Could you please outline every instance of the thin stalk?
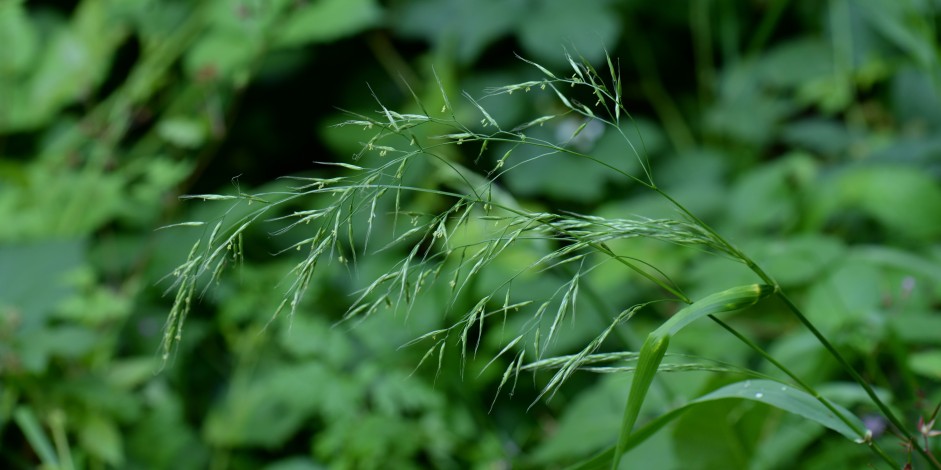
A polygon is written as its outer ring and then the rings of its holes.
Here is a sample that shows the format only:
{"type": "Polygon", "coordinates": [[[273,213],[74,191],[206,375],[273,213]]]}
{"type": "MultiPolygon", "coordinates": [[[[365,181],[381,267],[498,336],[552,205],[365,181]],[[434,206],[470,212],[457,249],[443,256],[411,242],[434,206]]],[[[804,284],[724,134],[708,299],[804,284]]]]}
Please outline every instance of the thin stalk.
{"type": "Polygon", "coordinates": [[[775,0],[768,12],[764,15],[757,31],[750,42],[748,50],[748,55],[753,57],[760,51],[770,37],[780,19],[782,14],[790,0],[775,0]]]}
{"type": "MultiPolygon", "coordinates": [[[[823,335],[784,293],[778,290],[777,295],[801,322],[818,340],[851,376],[865,391],[872,401],[884,415],[904,436],[923,457],[929,461],[933,460],[929,452],[924,448],[918,445],[916,440],[891,410],[878,396],[873,389],[823,335]]],[[[934,468],[941,468],[936,462],[934,468]]]]}
{"type": "MultiPolygon", "coordinates": [[[[811,386],[802,380],[795,374],[761,347],[743,335],[726,323],[714,315],[708,317],[760,355],[770,363],[785,374],[801,388],[812,396],[823,405],[840,420],[855,431],[861,436],[866,436],[866,431],[859,429],[827,400],[822,396],[811,386]]],[[[873,441],[869,441],[868,446],[894,468],[900,468],[900,465],[889,456],[873,441]]]]}
{"type": "Polygon", "coordinates": [[[742,262],[765,282],[775,287],[776,294],[801,323],[806,328],[813,334],[818,341],[851,377],[858,384],[862,387],[871,400],[883,414],[912,444],[924,458],[930,460],[930,455],[927,450],[918,445],[912,434],[905,428],[901,421],[895,414],[878,396],[873,389],[827,338],[823,335],[782,290],[779,284],[775,281],[754,261],[735,247],[704,222],[693,214],[681,204],[656,186],[652,188],[668,200],[688,217],[705,230],[742,262]]]}

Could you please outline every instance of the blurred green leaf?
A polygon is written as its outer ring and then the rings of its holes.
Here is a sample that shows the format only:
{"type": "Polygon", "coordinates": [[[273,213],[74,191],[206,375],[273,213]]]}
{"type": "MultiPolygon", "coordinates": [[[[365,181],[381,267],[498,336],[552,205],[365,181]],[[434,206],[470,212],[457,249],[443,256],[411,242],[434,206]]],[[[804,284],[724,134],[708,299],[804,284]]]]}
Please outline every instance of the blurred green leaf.
{"type": "MultiPolygon", "coordinates": [[[[205,438],[214,445],[230,447],[235,446],[251,446],[274,447],[281,445],[317,410],[330,405],[332,395],[336,393],[348,393],[351,389],[328,369],[317,363],[287,365],[269,370],[250,383],[236,382],[220,405],[211,411],[204,427],[205,438]]],[[[355,396],[347,395],[341,399],[351,405],[355,396]]]]}
{"type": "Polygon", "coordinates": [[[531,456],[532,463],[546,465],[551,463],[571,460],[598,450],[611,443],[618,431],[624,406],[623,393],[628,387],[623,377],[614,376],[601,379],[598,383],[582,392],[567,406],[558,423],[558,427],[553,434],[542,442],[531,456]]]}
{"type": "Polygon", "coordinates": [[[44,323],[52,314],[55,307],[72,296],[75,292],[74,286],[67,282],[67,275],[82,265],[85,257],[86,244],[85,240],[73,239],[19,244],[9,244],[0,246],[0,304],[6,316],[14,315],[14,321],[24,331],[32,331],[44,323]]]}
{"type": "Polygon", "coordinates": [[[718,102],[704,111],[704,122],[705,130],[713,135],[759,148],[767,145],[773,136],[776,128],[783,120],[800,107],[792,101],[768,94],[762,89],[760,70],[755,64],[737,64],[724,71],[720,82],[718,102]]]}
{"type": "Polygon", "coordinates": [[[764,83],[774,87],[789,89],[796,89],[809,82],[831,75],[834,71],[832,66],[833,60],[829,43],[821,39],[804,36],[799,39],[781,44],[772,49],[765,52],[760,58],[756,72],[764,83]]]}
{"type": "MultiPolygon", "coordinates": [[[[848,422],[843,421],[811,395],[791,386],[770,380],[747,380],[728,385],[691,401],[684,405],[673,409],[637,430],[628,447],[629,449],[680,415],[688,408],[711,401],[734,398],[763,403],[802,417],[839,433],[848,439],[855,441],[863,437],[853,427],[863,432],[866,428],[862,421],[843,407],[830,403],[848,422]]],[[[610,468],[610,458],[614,453],[613,445],[600,454],[574,467],[581,470],[610,468]]]]}
{"type": "Polygon", "coordinates": [[[325,467],[316,463],[307,457],[291,457],[274,462],[264,467],[263,470],[325,470],[325,467]]]}
{"type": "MultiPolygon", "coordinates": [[[[806,304],[806,315],[826,334],[837,337],[842,333],[844,338],[854,330],[860,328],[881,315],[882,296],[881,273],[878,268],[870,264],[853,260],[848,260],[833,267],[830,275],[816,283],[811,287],[806,304]]],[[[878,337],[870,337],[871,342],[877,341],[878,337]]]]}
{"type": "MultiPolygon", "coordinates": [[[[13,85],[15,92],[8,95],[15,99],[6,119],[0,119],[0,130],[25,130],[44,124],[63,107],[91,94],[96,87],[105,79],[113,54],[128,32],[119,18],[109,16],[105,2],[97,1],[83,1],[77,8],[69,24],[57,24],[46,34],[48,38],[36,59],[27,81],[13,85]]],[[[28,33],[23,40],[30,41],[28,33]]]]}
{"type": "Polygon", "coordinates": [[[915,353],[909,356],[908,361],[908,367],[914,372],[923,376],[936,380],[941,379],[941,350],[932,350],[915,353]]]}
{"type": "MultiPolygon", "coordinates": [[[[35,27],[27,13],[23,1],[7,1],[0,4],[0,43],[5,45],[0,52],[0,81],[15,80],[24,72],[30,70],[30,66],[36,55],[36,51],[39,46],[39,37],[35,27]]],[[[0,85],[0,91],[5,89],[11,85],[0,85]]],[[[0,130],[4,122],[0,120],[0,130]]]]}
{"type": "Polygon", "coordinates": [[[605,47],[616,42],[620,33],[621,25],[616,16],[611,2],[604,0],[578,3],[565,0],[542,0],[531,6],[530,10],[523,13],[527,21],[521,21],[517,35],[526,52],[533,59],[542,63],[561,65],[566,63],[562,48],[567,48],[574,55],[580,55],[592,63],[600,63],[605,57],[605,47]]]}
{"type": "Polygon", "coordinates": [[[132,389],[146,382],[147,380],[152,378],[159,365],[156,359],[152,356],[143,356],[145,357],[128,358],[124,358],[113,361],[106,375],[108,383],[119,388],[127,390],[132,389]]]}
{"type": "Polygon", "coordinates": [[[13,413],[14,419],[34,451],[38,454],[43,464],[52,468],[59,468],[59,460],[55,452],[51,441],[43,429],[33,410],[26,406],[18,406],[13,413]]]}
{"type": "Polygon", "coordinates": [[[858,4],[863,15],[871,25],[900,49],[909,54],[922,67],[928,68],[936,63],[936,51],[933,40],[928,38],[932,27],[923,19],[923,15],[931,14],[923,9],[932,7],[922,6],[920,2],[900,2],[889,0],[860,0],[858,4]]]}
{"type": "Polygon", "coordinates": [[[321,358],[337,366],[342,366],[350,357],[352,353],[352,348],[342,329],[334,329],[321,318],[309,315],[297,315],[286,321],[289,325],[280,327],[279,339],[282,346],[287,352],[299,358],[321,358]]]}
{"type": "Polygon", "coordinates": [[[162,138],[175,145],[183,148],[190,149],[197,148],[205,142],[208,136],[208,129],[204,122],[196,119],[183,117],[176,117],[163,120],[158,124],[157,131],[162,138]]]}
{"type": "Polygon", "coordinates": [[[910,313],[887,316],[887,322],[891,327],[906,344],[916,344],[920,343],[941,346],[941,339],[936,332],[941,330],[941,317],[933,312],[914,312],[910,313]]]}
{"type": "Polygon", "coordinates": [[[822,438],[825,433],[825,429],[809,421],[802,421],[798,419],[784,420],[785,425],[781,427],[759,444],[751,461],[748,468],[752,470],[768,470],[785,468],[793,463],[794,455],[798,455],[803,449],[822,438]]]}
{"type": "Polygon", "coordinates": [[[238,85],[245,83],[254,60],[262,51],[263,45],[260,38],[249,36],[240,32],[234,32],[222,30],[214,32],[205,36],[188,51],[185,58],[185,67],[191,77],[208,76],[219,76],[232,81],[238,85]]]}
{"type": "Polygon", "coordinates": [[[846,250],[843,244],[836,238],[819,235],[799,235],[785,240],[755,242],[752,251],[753,255],[777,281],[785,286],[792,286],[811,282],[820,274],[828,269],[843,256],[846,250]]]}
{"type": "Polygon", "coordinates": [[[117,466],[123,465],[125,460],[122,434],[115,422],[97,413],[92,413],[85,416],[79,424],[80,429],[79,436],[83,448],[88,450],[92,455],[110,465],[117,466]]]}
{"type": "Polygon", "coordinates": [[[798,195],[805,182],[813,177],[817,170],[817,164],[809,155],[801,153],[793,153],[762,166],[757,167],[743,175],[733,186],[727,211],[730,223],[734,226],[749,229],[783,229],[797,220],[800,200],[798,195]]]}
{"type": "Polygon", "coordinates": [[[116,292],[112,289],[99,283],[93,270],[86,268],[73,272],[69,280],[83,295],[74,295],[59,305],[55,316],[57,319],[70,320],[80,324],[99,326],[120,320],[128,316],[132,312],[131,292],[116,292]]]}
{"type": "Polygon", "coordinates": [[[324,42],[336,40],[358,32],[377,23],[382,12],[375,0],[322,0],[303,4],[290,13],[284,24],[278,28],[276,42],[278,46],[285,47],[297,46],[311,42],[324,42]]]}
{"type": "Polygon", "coordinates": [[[444,51],[453,51],[459,61],[466,64],[475,60],[488,45],[511,32],[514,26],[521,22],[526,15],[526,2],[517,0],[417,0],[401,3],[392,11],[390,23],[399,33],[406,37],[419,37],[431,42],[444,51]]]}
{"type": "Polygon", "coordinates": [[[820,185],[816,202],[813,206],[810,219],[818,224],[848,209],[855,209],[863,211],[878,221],[895,236],[902,239],[932,239],[941,235],[941,187],[935,177],[917,169],[899,165],[874,165],[851,168],[832,177],[820,185]]]}
{"type": "Polygon", "coordinates": [[[941,124],[941,96],[934,80],[930,74],[911,66],[902,66],[898,72],[891,79],[892,112],[902,123],[915,128],[928,126],[932,129],[937,129],[941,124]]]}
{"type": "MultiPolygon", "coordinates": [[[[519,165],[519,171],[508,171],[501,176],[513,192],[522,196],[546,196],[556,200],[589,203],[599,202],[606,191],[606,184],[617,182],[622,184],[627,182],[627,178],[610,167],[638,177],[639,163],[628,142],[616,130],[606,129],[596,121],[585,121],[586,126],[570,144],[574,151],[590,155],[593,159],[572,155],[547,152],[543,149],[526,146],[513,147],[509,145],[499,145],[495,151],[497,155],[509,155],[505,164],[506,169],[519,165]]],[[[579,118],[564,118],[526,131],[531,137],[557,142],[567,142],[573,134],[583,123],[579,118]]],[[[644,123],[637,123],[639,129],[650,130],[652,148],[662,143],[657,137],[656,129],[644,123]]],[[[624,124],[624,132],[635,146],[641,148],[639,140],[633,139],[636,133],[632,124],[624,124]]]]}
{"type": "Polygon", "coordinates": [[[807,151],[828,156],[834,156],[838,155],[851,145],[853,134],[843,125],[836,121],[822,118],[808,118],[791,122],[782,129],[782,139],[787,143],[807,151]]]}
{"type": "Polygon", "coordinates": [[[148,405],[148,410],[127,434],[128,459],[144,467],[165,470],[191,470],[204,469],[209,466],[209,449],[186,420],[184,405],[194,398],[178,394],[163,380],[159,378],[145,389],[141,397],[148,405]]]}

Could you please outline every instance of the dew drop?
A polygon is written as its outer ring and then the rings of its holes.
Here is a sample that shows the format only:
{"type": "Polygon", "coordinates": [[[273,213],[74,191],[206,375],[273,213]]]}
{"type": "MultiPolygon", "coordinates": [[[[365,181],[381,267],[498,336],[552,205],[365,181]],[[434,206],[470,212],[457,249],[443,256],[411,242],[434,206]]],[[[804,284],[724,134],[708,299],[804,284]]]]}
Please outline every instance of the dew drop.
{"type": "Polygon", "coordinates": [[[755,397],[759,399],[761,399],[763,397],[763,393],[759,392],[755,394],[755,397]]]}

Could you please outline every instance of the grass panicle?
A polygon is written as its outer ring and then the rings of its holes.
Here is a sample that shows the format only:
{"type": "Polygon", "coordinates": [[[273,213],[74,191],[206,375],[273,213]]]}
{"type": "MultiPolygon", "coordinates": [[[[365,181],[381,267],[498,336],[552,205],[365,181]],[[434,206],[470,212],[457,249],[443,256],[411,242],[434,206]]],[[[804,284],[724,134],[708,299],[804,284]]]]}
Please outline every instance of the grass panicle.
{"type": "MultiPolygon", "coordinates": [[[[451,325],[419,336],[407,345],[428,347],[419,365],[436,360],[439,374],[446,348],[459,348],[462,362],[477,354],[483,332],[499,318],[506,327],[509,315],[525,317],[487,367],[503,359],[505,367],[497,389],[514,388],[520,372],[553,371],[536,398],[549,400],[575,372],[635,372],[620,435],[602,459],[615,469],[623,453],[679,414],[668,411],[646,426],[635,429],[647,391],[661,372],[694,370],[756,375],[754,371],[718,363],[665,361],[671,337],[689,323],[710,317],[794,380],[780,386],[800,391],[800,404],[810,400],[819,413],[829,413],[862,437],[855,417],[836,407],[741,333],[719,320],[714,314],[746,308],[765,297],[777,295],[871,397],[874,404],[923,455],[927,455],[889,408],[758,264],[656,185],[642,136],[630,137],[622,121],[632,119],[621,94],[622,81],[616,62],[608,58],[605,78],[590,63],[566,54],[572,73],[567,77],[522,58],[541,74],[541,78],[488,89],[480,100],[464,92],[462,102],[451,102],[443,82],[436,81],[444,102],[440,112],[429,112],[412,91],[419,113],[395,112],[376,98],[378,109],[371,115],[353,113],[337,126],[360,128],[368,136],[351,162],[322,164],[333,172],[326,177],[294,176],[285,178],[286,190],[250,195],[196,195],[189,198],[237,205],[218,221],[192,222],[177,225],[203,228],[207,234],[195,243],[187,259],[173,274],[174,305],[167,322],[163,344],[164,358],[181,339],[184,321],[196,296],[219,278],[234,258],[242,256],[241,238],[248,228],[267,223],[272,237],[290,233],[299,239],[285,251],[301,252],[282,291],[281,309],[294,316],[323,264],[338,262],[356,265],[359,257],[388,252],[405,254],[391,268],[369,280],[353,297],[341,321],[363,321],[383,309],[411,312],[417,299],[433,290],[447,294],[444,312],[451,325]],[[543,158],[569,158],[600,167],[661,196],[678,211],[676,219],[610,218],[565,212],[534,212],[523,207],[499,185],[501,176],[543,158]],[[738,261],[753,271],[761,285],[742,286],[693,302],[667,274],[635,254],[623,254],[610,247],[614,241],[632,238],[650,239],[693,248],[738,261]],[[561,330],[576,319],[588,274],[610,262],[636,274],[630,282],[649,282],[666,295],[615,313],[601,312],[607,325],[575,354],[550,356],[561,330]],[[598,353],[604,343],[654,300],[690,304],[655,330],[637,351],[598,353]],[[641,169],[635,174],[568,145],[588,122],[596,122],[615,132],[641,169]],[[486,110],[485,99],[516,93],[541,93],[553,99],[562,111],[503,126],[486,110]],[[489,294],[475,291],[484,273],[492,272],[513,249],[528,252],[532,261],[488,286],[489,294]],[[570,138],[552,142],[526,131],[571,114],[584,122],[570,138]],[[549,298],[530,298],[515,288],[529,276],[549,274],[559,282],[549,298]],[[474,168],[465,167],[456,154],[457,146],[479,145],[474,168]],[[519,161],[509,159],[523,146],[535,150],[535,156],[519,161]],[[509,149],[487,164],[487,149],[499,146],[509,149]],[[458,116],[479,115],[475,124],[465,124],[458,116]],[[606,365],[624,360],[635,365],[606,365]],[[297,211],[296,205],[315,207],[297,211]],[[594,102],[580,102],[589,95],[594,102]]],[[[873,441],[865,443],[886,461],[898,467],[873,441]]],[[[783,410],[793,398],[785,396],[783,410]]]]}

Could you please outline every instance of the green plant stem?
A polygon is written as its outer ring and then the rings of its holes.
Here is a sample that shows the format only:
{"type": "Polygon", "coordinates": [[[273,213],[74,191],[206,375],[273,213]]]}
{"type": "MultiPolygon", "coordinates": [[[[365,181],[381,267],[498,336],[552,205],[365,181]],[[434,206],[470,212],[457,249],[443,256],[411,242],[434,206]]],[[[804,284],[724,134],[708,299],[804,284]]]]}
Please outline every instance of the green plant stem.
{"type": "MultiPolygon", "coordinates": [[[[883,414],[903,435],[923,457],[931,461],[931,455],[925,448],[921,447],[895,414],[878,396],[873,389],[835,347],[813,324],[782,290],[779,284],[775,281],[755,262],[728,242],[704,222],[689,211],[684,206],[654,185],[653,189],[668,200],[688,217],[703,228],[729,251],[745,263],[747,267],[768,284],[774,286],[777,295],[802,324],[806,328],[813,334],[818,341],[851,377],[858,384],[862,387],[871,400],[883,414]]],[[[936,464],[934,468],[941,468],[936,464]]]]}
{"type": "MultiPolygon", "coordinates": [[[[811,386],[802,380],[782,363],[778,361],[770,354],[758,345],[743,335],[726,323],[714,315],[710,315],[709,318],[718,324],[760,355],[766,360],[788,376],[792,380],[801,388],[816,399],[845,424],[864,437],[866,436],[866,431],[858,428],[828,401],[822,396],[811,386]]],[[[884,452],[873,440],[867,443],[880,457],[895,468],[900,468],[899,464],[884,452]]]]}
{"type": "Polygon", "coordinates": [[[817,339],[863,389],[888,420],[892,423],[924,458],[932,462],[935,468],[941,468],[938,462],[934,461],[927,449],[919,445],[918,442],[886,404],[881,400],[872,388],[824,336],[806,317],[792,301],[782,292],[778,290],[777,295],[800,321],[817,339]]]}
{"type": "Polygon", "coordinates": [[[748,52],[748,56],[755,56],[764,46],[779,21],[784,10],[788,4],[790,0],[775,0],[771,6],[769,11],[764,15],[757,31],[753,37],[749,45],[748,52]]]}

